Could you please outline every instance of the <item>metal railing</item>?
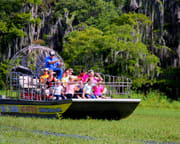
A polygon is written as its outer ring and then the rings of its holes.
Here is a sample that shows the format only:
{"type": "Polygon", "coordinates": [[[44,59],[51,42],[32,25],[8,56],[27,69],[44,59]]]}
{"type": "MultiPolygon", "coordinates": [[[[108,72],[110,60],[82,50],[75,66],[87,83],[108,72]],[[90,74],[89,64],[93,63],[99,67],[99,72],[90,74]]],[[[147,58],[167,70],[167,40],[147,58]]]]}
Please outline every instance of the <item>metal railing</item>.
{"type": "MultiPolygon", "coordinates": [[[[45,82],[40,82],[39,78],[33,75],[28,75],[18,72],[11,72],[10,74],[9,87],[8,87],[6,96],[9,97],[17,99],[35,100],[38,101],[47,101],[51,100],[50,97],[54,95],[53,90],[52,91],[53,87],[56,83],[52,83],[52,86],[49,88],[45,82]],[[49,94],[49,95],[46,94],[46,90],[49,89],[49,94]]],[[[113,98],[129,98],[130,94],[130,90],[132,82],[131,79],[122,77],[106,75],[101,74],[101,75],[105,82],[102,82],[99,84],[103,86],[103,90],[102,94],[104,97],[113,98]]],[[[74,84],[75,87],[78,86],[78,81],[75,81],[74,84]]],[[[79,94],[81,93],[75,92],[75,94],[79,94]]],[[[94,86],[96,85],[98,84],[94,84],[94,86]]],[[[85,85],[85,84],[86,83],[82,84],[85,85]]]]}

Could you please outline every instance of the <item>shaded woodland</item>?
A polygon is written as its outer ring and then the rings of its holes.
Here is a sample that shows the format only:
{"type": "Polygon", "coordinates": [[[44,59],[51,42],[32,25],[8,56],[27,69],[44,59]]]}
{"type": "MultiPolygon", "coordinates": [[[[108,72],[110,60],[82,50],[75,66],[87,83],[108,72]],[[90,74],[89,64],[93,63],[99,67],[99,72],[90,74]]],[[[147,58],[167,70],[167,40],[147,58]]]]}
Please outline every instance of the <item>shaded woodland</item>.
{"type": "Polygon", "coordinates": [[[5,75],[8,60],[19,50],[29,45],[45,45],[57,51],[63,57],[67,67],[73,67],[77,73],[83,66],[87,69],[93,68],[96,72],[107,73],[113,75],[120,75],[130,77],[133,81],[133,89],[147,92],[151,89],[157,89],[161,92],[165,92],[170,98],[178,100],[180,93],[180,0],[76,0],[78,1],[70,0],[0,0],[0,66],[0,88],[5,87],[5,75]]]}

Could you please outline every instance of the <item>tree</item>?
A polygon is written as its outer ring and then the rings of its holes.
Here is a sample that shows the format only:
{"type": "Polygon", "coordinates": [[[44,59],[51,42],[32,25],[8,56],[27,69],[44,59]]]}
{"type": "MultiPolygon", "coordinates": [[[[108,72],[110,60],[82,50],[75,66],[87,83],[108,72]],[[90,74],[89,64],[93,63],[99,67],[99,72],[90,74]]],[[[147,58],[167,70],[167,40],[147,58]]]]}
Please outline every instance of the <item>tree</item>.
{"type": "Polygon", "coordinates": [[[73,65],[73,62],[78,62],[82,65],[86,66],[87,65],[91,68],[95,67],[101,68],[100,71],[115,75],[121,75],[131,77],[134,81],[135,87],[148,83],[153,84],[153,79],[159,71],[159,67],[158,66],[159,60],[156,56],[151,54],[151,52],[147,49],[146,45],[141,42],[141,36],[138,31],[138,26],[143,24],[140,20],[140,15],[127,14],[112,20],[110,25],[105,28],[104,31],[99,30],[96,28],[89,27],[82,31],[75,31],[72,33],[70,33],[66,39],[67,43],[64,45],[64,53],[65,59],[68,63],[73,65]],[[124,18],[126,17],[130,17],[130,19],[124,18]],[[90,59],[95,59],[91,61],[90,59]]]}
{"type": "Polygon", "coordinates": [[[1,56],[1,60],[4,60],[11,57],[20,49],[27,43],[30,44],[32,43],[32,39],[35,38],[34,34],[35,36],[34,30],[37,29],[40,22],[40,20],[35,13],[37,13],[37,5],[41,3],[43,1],[39,0],[30,0],[26,1],[20,0],[18,1],[14,0],[10,1],[2,0],[0,6],[0,16],[1,20],[0,25],[4,27],[0,30],[0,40],[1,56]]]}

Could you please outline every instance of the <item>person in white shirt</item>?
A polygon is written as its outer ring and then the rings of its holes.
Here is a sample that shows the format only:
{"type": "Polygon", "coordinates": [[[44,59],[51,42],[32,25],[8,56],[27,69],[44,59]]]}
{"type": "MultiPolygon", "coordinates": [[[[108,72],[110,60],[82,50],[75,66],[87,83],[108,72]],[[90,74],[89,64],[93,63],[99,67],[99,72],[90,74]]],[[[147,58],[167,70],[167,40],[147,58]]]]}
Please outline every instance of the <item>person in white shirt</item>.
{"type": "Polygon", "coordinates": [[[89,99],[90,98],[91,98],[95,99],[96,97],[94,94],[92,89],[94,85],[93,83],[93,79],[92,78],[88,78],[87,84],[85,84],[83,91],[83,98],[84,96],[89,99]]]}
{"type": "Polygon", "coordinates": [[[53,88],[53,93],[56,98],[56,100],[65,99],[67,98],[63,95],[63,91],[64,89],[62,85],[60,80],[58,80],[55,82],[55,86],[53,88]]]}

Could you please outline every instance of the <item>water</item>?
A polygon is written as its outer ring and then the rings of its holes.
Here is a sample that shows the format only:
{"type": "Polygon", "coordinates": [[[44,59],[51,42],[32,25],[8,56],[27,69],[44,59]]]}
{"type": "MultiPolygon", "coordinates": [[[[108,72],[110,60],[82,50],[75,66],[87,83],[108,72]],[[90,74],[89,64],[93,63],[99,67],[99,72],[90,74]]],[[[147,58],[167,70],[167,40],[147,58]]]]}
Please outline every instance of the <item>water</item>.
{"type": "MultiPolygon", "coordinates": [[[[46,135],[51,135],[61,137],[67,137],[74,138],[78,138],[86,140],[91,140],[96,139],[88,136],[75,135],[67,134],[65,134],[59,133],[47,131],[37,130],[31,130],[25,129],[14,127],[4,126],[0,126],[0,128],[6,128],[17,131],[26,131],[30,132],[35,133],[46,135]]],[[[134,141],[139,142],[143,144],[179,144],[176,142],[161,142],[146,140],[148,141],[140,140],[131,140],[132,142],[134,141]]],[[[0,143],[4,141],[2,140],[4,139],[0,138],[0,143]]],[[[98,139],[102,139],[100,138],[95,138],[98,139]]]]}
{"type": "Polygon", "coordinates": [[[6,128],[17,131],[26,131],[34,133],[37,133],[45,135],[52,135],[61,137],[65,137],[78,138],[87,140],[91,140],[94,139],[88,136],[74,135],[68,134],[64,134],[53,132],[48,131],[34,130],[23,129],[15,127],[2,126],[0,126],[0,128],[3,127],[1,128],[6,128]]]}

